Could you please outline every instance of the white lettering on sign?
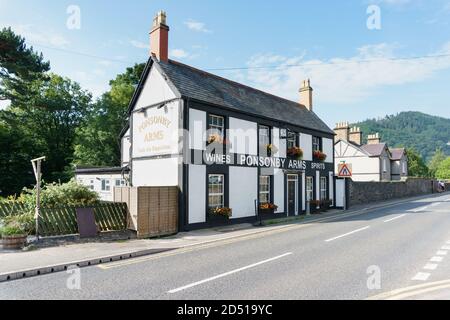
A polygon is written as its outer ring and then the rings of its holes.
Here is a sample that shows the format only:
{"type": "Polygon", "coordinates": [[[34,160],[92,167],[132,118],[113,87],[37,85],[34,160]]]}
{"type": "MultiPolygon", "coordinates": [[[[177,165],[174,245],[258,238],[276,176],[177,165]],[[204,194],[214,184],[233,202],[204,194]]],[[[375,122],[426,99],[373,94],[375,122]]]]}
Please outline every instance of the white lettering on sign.
{"type": "Polygon", "coordinates": [[[311,166],[312,169],[315,170],[325,170],[326,168],[325,164],[323,163],[312,163],[311,166]]]}

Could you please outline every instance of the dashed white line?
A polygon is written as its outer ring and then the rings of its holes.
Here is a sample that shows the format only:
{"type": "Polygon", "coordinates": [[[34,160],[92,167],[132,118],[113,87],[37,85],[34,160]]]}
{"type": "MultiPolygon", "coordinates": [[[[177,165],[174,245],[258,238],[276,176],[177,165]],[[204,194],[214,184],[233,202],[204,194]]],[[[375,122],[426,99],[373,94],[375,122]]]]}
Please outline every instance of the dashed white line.
{"type": "Polygon", "coordinates": [[[433,207],[437,206],[441,204],[440,202],[436,202],[432,204],[431,203],[431,207],[433,207]]]}
{"type": "Polygon", "coordinates": [[[425,265],[424,269],[427,270],[436,270],[438,266],[438,264],[434,264],[430,263],[426,265],[425,265]]]}
{"type": "Polygon", "coordinates": [[[443,261],[443,257],[439,256],[434,256],[436,257],[432,257],[430,260],[430,262],[441,262],[443,261]]]}
{"type": "Polygon", "coordinates": [[[366,226],[366,227],[358,229],[342,235],[326,240],[325,241],[325,242],[329,242],[345,237],[362,231],[366,230],[370,228],[370,226],[366,226]]]}
{"type": "Polygon", "coordinates": [[[171,294],[179,292],[208,282],[234,274],[257,266],[277,260],[282,258],[294,254],[291,252],[285,254],[269,259],[253,264],[237,269],[224,273],[196,282],[190,284],[167,292],[171,294]]]}
{"type": "Polygon", "coordinates": [[[424,211],[428,209],[428,206],[426,206],[424,207],[418,208],[410,210],[408,211],[412,212],[416,212],[415,213],[422,211],[424,211]]]}
{"type": "Polygon", "coordinates": [[[391,219],[385,220],[384,223],[386,223],[391,222],[404,217],[406,216],[406,214],[402,214],[402,215],[395,217],[391,219]]]}
{"type": "Polygon", "coordinates": [[[450,246],[446,245],[442,247],[441,250],[450,250],[450,246]]]}
{"type": "Polygon", "coordinates": [[[421,272],[417,273],[415,277],[411,279],[414,281],[424,281],[428,280],[428,279],[431,275],[430,273],[426,273],[421,272]]]}
{"type": "Polygon", "coordinates": [[[449,253],[448,252],[443,250],[438,250],[440,251],[437,251],[436,255],[439,256],[445,256],[449,253]]]}

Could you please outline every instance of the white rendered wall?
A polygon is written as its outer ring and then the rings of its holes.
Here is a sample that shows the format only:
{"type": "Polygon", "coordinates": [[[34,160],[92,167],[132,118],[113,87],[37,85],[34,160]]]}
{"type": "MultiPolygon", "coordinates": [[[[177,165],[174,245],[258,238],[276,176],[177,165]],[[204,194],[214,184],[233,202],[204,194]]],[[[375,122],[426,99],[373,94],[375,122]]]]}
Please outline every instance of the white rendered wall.
{"type": "Polygon", "coordinates": [[[200,165],[190,165],[189,168],[189,220],[189,224],[200,223],[206,222],[206,181],[206,166],[200,165]]]}
{"type": "Polygon", "coordinates": [[[193,109],[189,109],[189,133],[190,139],[189,143],[190,149],[201,150],[206,150],[206,135],[207,125],[206,112],[193,109]]]}
{"type": "Polygon", "coordinates": [[[284,206],[285,200],[285,195],[284,184],[285,176],[283,170],[279,169],[275,169],[273,178],[274,180],[274,204],[278,206],[278,208],[277,212],[284,212],[285,210],[284,206]]]}
{"type": "Polygon", "coordinates": [[[327,156],[326,160],[324,161],[327,163],[333,163],[333,147],[334,143],[333,140],[327,138],[323,138],[322,141],[323,146],[323,150],[322,150],[327,156]]]}
{"type": "Polygon", "coordinates": [[[257,168],[229,167],[229,199],[230,207],[233,211],[232,219],[256,216],[255,215],[255,206],[254,202],[258,197],[257,190],[258,176],[258,172],[257,168]]]}
{"type": "Polygon", "coordinates": [[[179,167],[178,165],[182,158],[171,158],[167,159],[141,160],[133,160],[132,177],[133,187],[139,187],[144,186],[153,187],[157,186],[161,187],[172,186],[179,186],[178,175],[179,167]]]}
{"type": "Polygon", "coordinates": [[[258,155],[258,140],[257,123],[238,119],[230,117],[229,120],[229,139],[232,145],[231,149],[231,153],[254,155],[258,155]]]}
{"type": "Polygon", "coordinates": [[[113,201],[113,194],[116,180],[122,180],[125,178],[120,174],[77,174],[76,179],[79,183],[90,188],[92,180],[94,188],[92,191],[96,192],[99,196],[101,201],[113,201]],[[110,180],[110,191],[102,191],[102,180],[110,180]]]}
{"type": "Polygon", "coordinates": [[[303,160],[308,161],[312,161],[312,136],[307,134],[301,134],[300,137],[300,147],[303,151],[304,153],[303,160]]]}

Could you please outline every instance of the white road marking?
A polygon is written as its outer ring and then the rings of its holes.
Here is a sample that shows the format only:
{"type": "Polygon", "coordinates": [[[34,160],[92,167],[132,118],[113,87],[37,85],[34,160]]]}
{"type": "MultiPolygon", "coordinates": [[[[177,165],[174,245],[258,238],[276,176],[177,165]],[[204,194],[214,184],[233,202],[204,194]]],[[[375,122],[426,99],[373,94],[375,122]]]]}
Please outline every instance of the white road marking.
{"type": "Polygon", "coordinates": [[[436,270],[438,266],[438,264],[427,263],[429,264],[425,265],[424,269],[427,270],[436,270]]]}
{"type": "Polygon", "coordinates": [[[426,273],[421,272],[417,273],[415,277],[411,279],[414,281],[424,281],[428,280],[428,279],[431,275],[430,273],[426,273]]]}
{"type": "Polygon", "coordinates": [[[329,242],[345,237],[356,233],[359,232],[366,230],[370,228],[370,226],[366,226],[366,227],[352,231],[348,233],[332,238],[327,240],[325,240],[325,242],[329,242]]]}
{"type": "Polygon", "coordinates": [[[439,256],[436,256],[432,258],[431,257],[430,262],[441,262],[443,261],[443,257],[439,256]]]}
{"type": "Polygon", "coordinates": [[[426,206],[424,207],[418,208],[410,210],[409,211],[417,213],[417,212],[424,211],[428,209],[428,206],[426,206]]]}
{"type": "Polygon", "coordinates": [[[437,206],[441,204],[440,202],[436,202],[432,204],[431,203],[431,207],[433,207],[437,206]]]}
{"type": "Polygon", "coordinates": [[[436,255],[441,256],[445,256],[449,253],[448,252],[443,250],[439,250],[436,254],[436,255]]]}
{"type": "Polygon", "coordinates": [[[291,252],[285,254],[269,259],[250,265],[237,269],[224,273],[196,282],[190,284],[167,292],[171,294],[179,292],[208,282],[234,274],[257,266],[277,260],[282,258],[294,254],[291,252]]]}
{"type": "Polygon", "coordinates": [[[402,214],[402,215],[395,217],[391,219],[385,220],[384,223],[386,223],[402,218],[406,216],[406,214],[402,214]]]}
{"type": "Polygon", "coordinates": [[[450,245],[450,241],[447,241],[446,244],[450,245]]]}
{"type": "Polygon", "coordinates": [[[444,250],[450,250],[450,246],[448,245],[443,246],[441,249],[444,250]]]}

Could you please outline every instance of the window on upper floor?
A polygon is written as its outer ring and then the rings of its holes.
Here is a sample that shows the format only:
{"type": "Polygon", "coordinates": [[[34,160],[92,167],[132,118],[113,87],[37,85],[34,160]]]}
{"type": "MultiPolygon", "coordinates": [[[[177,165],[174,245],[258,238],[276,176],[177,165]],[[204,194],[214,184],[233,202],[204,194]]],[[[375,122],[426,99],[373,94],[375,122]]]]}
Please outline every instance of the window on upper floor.
{"type": "Polygon", "coordinates": [[[313,152],[316,151],[323,151],[321,150],[322,148],[321,144],[322,140],[320,137],[314,137],[313,135],[312,140],[312,144],[313,152]]]}
{"type": "Polygon", "coordinates": [[[264,156],[267,155],[268,155],[268,151],[267,146],[270,145],[270,128],[266,126],[260,126],[259,129],[259,146],[260,154],[264,156]]]}
{"type": "Polygon", "coordinates": [[[208,126],[211,134],[216,134],[222,137],[224,137],[225,125],[224,117],[215,115],[209,115],[209,117],[208,126]]]}
{"type": "Polygon", "coordinates": [[[290,149],[298,146],[297,141],[298,141],[297,137],[298,135],[294,132],[289,132],[287,138],[287,149],[290,149]]]}

